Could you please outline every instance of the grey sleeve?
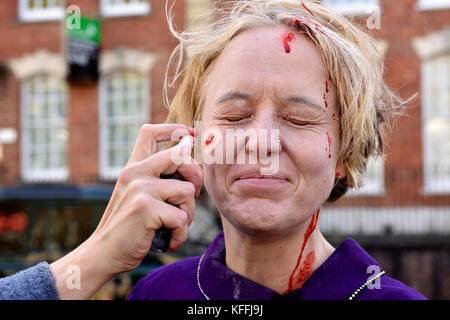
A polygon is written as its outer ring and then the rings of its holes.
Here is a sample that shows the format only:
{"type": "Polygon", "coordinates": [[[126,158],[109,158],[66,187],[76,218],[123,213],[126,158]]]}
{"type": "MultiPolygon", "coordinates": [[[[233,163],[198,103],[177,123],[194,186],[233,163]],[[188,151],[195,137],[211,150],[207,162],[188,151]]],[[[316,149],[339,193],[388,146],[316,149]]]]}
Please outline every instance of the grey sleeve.
{"type": "Polygon", "coordinates": [[[42,262],[25,270],[19,272],[11,276],[0,279],[0,300],[58,300],[59,297],[56,286],[56,280],[50,269],[50,267],[47,262],[42,262]]]}

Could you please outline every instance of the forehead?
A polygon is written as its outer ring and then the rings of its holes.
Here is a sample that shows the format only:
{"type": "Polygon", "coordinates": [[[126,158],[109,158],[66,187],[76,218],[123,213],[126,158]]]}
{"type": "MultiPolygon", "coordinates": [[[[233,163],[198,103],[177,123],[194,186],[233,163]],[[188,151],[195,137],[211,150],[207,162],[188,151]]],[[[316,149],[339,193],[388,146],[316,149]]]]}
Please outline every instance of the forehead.
{"type": "Polygon", "coordinates": [[[308,37],[296,32],[294,37],[287,37],[288,30],[283,28],[267,27],[247,30],[237,35],[225,48],[214,65],[211,75],[215,79],[214,83],[219,86],[235,84],[236,80],[241,85],[246,85],[246,80],[259,84],[263,82],[268,85],[301,87],[316,82],[322,83],[327,76],[327,72],[320,51],[308,37]],[[289,47],[289,54],[285,47],[286,43],[289,47]]]}

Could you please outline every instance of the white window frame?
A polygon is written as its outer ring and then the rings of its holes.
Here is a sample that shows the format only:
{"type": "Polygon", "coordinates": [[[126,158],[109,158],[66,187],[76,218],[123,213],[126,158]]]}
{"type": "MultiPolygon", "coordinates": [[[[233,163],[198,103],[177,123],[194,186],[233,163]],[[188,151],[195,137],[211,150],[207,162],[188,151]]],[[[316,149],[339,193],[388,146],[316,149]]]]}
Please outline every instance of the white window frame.
{"type": "Polygon", "coordinates": [[[379,4],[379,0],[371,0],[372,3],[368,5],[361,3],[355,5],[351,5],[343,4],[333,5],[326,0],[323,0],[323,4],[327,6],[331,9],[341,14],[346,15],[352,16],[361,15],[370,15],[376,13],[380,13],[381,9],[379,4]]]}
{"type": "Polygon", "coordinates": [[[103,17],[114,17],[135,16],[148,15],[151,11],[150,0],[142,2],[135,0],[129,0],[133,3],[127,3],[111,5],[110,0],[101,0],[100,6],[100,12],[103,17]]]}
{"type": "MultiPolygon", "coordinates": [[[[29,92],[28,86],[31,78],[22,81],[21,86],[21,160],[21,172],[23,181],[28,182],[62,182],[67,180],[69,175],[68,162],[66,162],[66,168],[52,168],[40,170],[32,170],[30,164],[30,155],[31,151],[29,130],[30,126],[28,122],[29,92]]],[[[66,90],[66,111],[68,108],[68,103],[69,99],[68,94],[68,90],[66,90]]],[[[66,112],[65,126],[67,130],[67,116],[68,112],[66,112]]],[[[66,149],[66,159],[68,159],[68,149],[66,149]]],[[[68,148],[68,143],[65,147],[68,148]]]]}
{"type": "MultiPolygon", "coordinates": [[[[64,1],[62,0],[62,5],[59,7],[54,7],[38,9],[30,9],[28,5],[28,0],[19,0],[18,7],[18,12],[19,20],[23,22],[28,22],[51,21],[58,21],[64,19],[65,12],[64,7],[64,1]]],[[[55,1],[53,0],[47,0],[50,1],[55,1]]]]}
{"type": "Polygon", "coordinates": [[[376,159],[371,157],[367,165],[367,170],[374,170],[376,174],[376,179],[369,179],[366,177],[363,178],[363,186],[357,190],[353,189],[349,190],[346,195],[350,197],[367,196],[386,196],[385,182],[385,178],[384,169],[385,165],[383,157],[381,156],[376,159]]]}
{"type": "Polygon", "coordinates": [[[416,9],[419,11],[438,10],[442,10],[449,9],[450,7],[450,0],[418,0],[416,4],[416,9]]]}
{"type": "MultiPolygon", "coordinates": [[[[424,173],[424,184],[422,192],[426,195],[441,194],[450,194],[450,182],[448,177],[433,177],[431,173],[432,172],[431,163],[431,144],[429,135],[427,134],[428,128],[428,122],[431,117],[430,112],[431,108],[430,103],[428,75],[429,74],[428,70],[430,59],[426,59],[422,61],[421,70],[422,109],[422,136],[424,156],[424,163],[423,167],[424,173]]],[[[438,75],[443,88],[449,87],[450,76],[446,74],[446,68],[439,68],[440,74],[438,75]]],[[[442,105],[450,105],[450,97],[444,94],[443,97],[448,101],[441,101],[442,105]]],[[[436,58],[449,56],[445,54],[436,57],[436,58]]]]}
{"type": "MultiPolygon", "coordinates": [[[[101,76],[99,87],[100,87],[99,98],[99,109],[100,121],[99,125],[100,147],[100,169],[99,173],[102,180],[109,181],[115,181],[119,176],[123,168],[121,167],[109,167],[108,162],[109,153],[108,146],[108,120],[107,115],[108,101],[107,80],[108,74],[101,76]]],[[[143,94],[144,116],[147,122],[151,122],[151,98],[150,79],[147,74],[143,74],[133,70],[121,70],[124,71],[130,71],[138,73],[143,77],[143,86],[144,90],[143,94]]]]}

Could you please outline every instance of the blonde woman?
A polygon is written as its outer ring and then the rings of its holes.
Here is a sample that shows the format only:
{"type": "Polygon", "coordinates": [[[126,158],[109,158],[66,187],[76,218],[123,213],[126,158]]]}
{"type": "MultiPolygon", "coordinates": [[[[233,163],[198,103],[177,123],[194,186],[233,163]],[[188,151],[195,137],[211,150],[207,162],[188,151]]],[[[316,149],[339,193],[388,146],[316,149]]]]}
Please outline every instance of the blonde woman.
{"type": "Polygon", "coordinates": [[[261,174],[262,164],[216,163],[203,163],[204,184],[221,215],[223,230],[202,256],[185,259],[153,271],[136,285],[128,298],[138,299],[425,299],[422,295],[385,274],[381,266],[350,237],[334,249],[320,232],[320,209],[325,202],[337,200],[351,187],[359,187],[369,157],[382,153],[382,124],[393,113],[398,101],[384,84],[380,57],[371,38],[342,17],[334,14],[316,3],[296,0],[231,1],[212,12],[210,21],[196,31],[178,34],[172,29],[180,44],[173,56],[186,57],[183,81],[170,107],[167,123],[181,123],[191,126],[198,120],[205,134],[200,135],[203,151],[214,152],[228,144],[226,131],[245,132],[249,130],[260,133],[253,144],[251,137],[231,147],[232,155],[257,153],[261,148],[273,159],[277,157],[280,169],[274,174],[261,174]],[[220,139],[212,150],[207,144],[218,135],[220,139]]]}
{"type": "MultiPolygon", "coordinates": [[[[195,212],[195,200],[203,183],[221,214],[223,229],[203,255],[184,259],[153,271],[139,281],[130,294],[130,299],[426,299],[423,295],[387,275],[380,265],[349,237],[335,249],[320,232],[320,210],[324,203],[338,199],[351,187],[356,188],[360,185],[368,158],[383,152],[382,126],[400,104],[383,82],[381,59],[371,38],[342,17],[313,2],[293,0],[236,0],[214,10],[210,21],[197,31],[174,34],[180,42],[171,59],[179,56],[177,77],[183,74],[183,81],[170,106],[167,124],[143,126],[130,159],[121,174],[102,220],[93,235],[75,250],[51,265],[43,264],[0,282],[0,288],[9,287],[11,291],[0,290],[0,297],[17,298],[16,292],[36,293],[32,298],[84,299],[89,297],[114,275],[136,268],[148,251],[156,230],[165,227],[172,231],[170,249],[175,250],[187,239],[187,230],[195,212]],[[156,143],[172,140],[178,136],[193,135],[197,137],[197,161],[174,161],[173,155],[181,151],[178,146],[159,151],[156,143]],[[159,178],[175,172],[187,181],[159,178]],[[256,155],[256,162],[237,161],[242,154],[246,160],[256,155]],[[192,128],[196,122],[202,126],[196,131],[192,128]]],[[[184,152],[184,160],[192,160],[189,146],[184,152]]]]}

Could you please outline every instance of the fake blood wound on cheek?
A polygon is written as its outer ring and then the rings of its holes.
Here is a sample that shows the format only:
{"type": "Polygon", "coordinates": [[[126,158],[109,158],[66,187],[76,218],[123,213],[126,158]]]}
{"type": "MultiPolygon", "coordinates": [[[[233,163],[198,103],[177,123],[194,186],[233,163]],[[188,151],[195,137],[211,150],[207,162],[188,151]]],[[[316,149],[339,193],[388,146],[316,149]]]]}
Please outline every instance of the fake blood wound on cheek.
{"type": "Polygon", "coordinates": [[[311,218],[311,220],[305,233],[303,242],[297,262],[297,263],[289,278],[288,289],[282,294],[285,294],[293,290],[300,288],[307,279],[312,272],[312,267],[315,260],[315,255],[314,251],[311,251],[306,258],[299,271],[297,276],[297,270],[300,266],[300,263],[302,259],[303,252],[309,238],[313,232],[316,228],[320,211],[320,207],[316,212],[311,218]]]}
{"type": "Polygon", "coordinates": [[[214,135],[210,135],[212,136],[209,136],[207,140],[205,140],[205,145],[208,146],[212,143],[214,139],[214,135]]]}
{"type": "Polygon", "coordinates": [[[288,53],[292,52],[291,51],[290,42],[292,42],[294,40],[295,36],[295,34],[291,32],[287,31],[282,35],[282,40],[285,52],[288,53]]]}

